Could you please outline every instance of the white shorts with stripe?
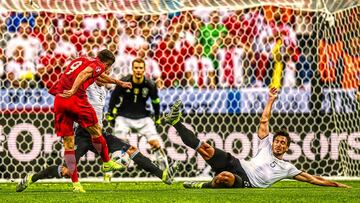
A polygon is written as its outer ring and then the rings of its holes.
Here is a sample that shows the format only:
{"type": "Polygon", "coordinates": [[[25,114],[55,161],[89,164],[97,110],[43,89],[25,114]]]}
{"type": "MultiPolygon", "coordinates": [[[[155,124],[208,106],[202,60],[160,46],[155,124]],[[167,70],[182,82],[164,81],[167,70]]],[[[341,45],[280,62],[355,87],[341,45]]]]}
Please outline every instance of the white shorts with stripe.
{"type": "Polygon", "coordinates": [[[156,129],[154,121],[149,117],[142,118],[138,119],[134,119],[126,118],[121,116],[117,116],[115,120],[115,124],[114,131],[115,136],[119,138],[124,140],[128,140],[128,137],[130,133],[135,133],[141,136],[145,136],[146,137],[148,141],[155,140],[161,140],[159,135],[156,129]]]}

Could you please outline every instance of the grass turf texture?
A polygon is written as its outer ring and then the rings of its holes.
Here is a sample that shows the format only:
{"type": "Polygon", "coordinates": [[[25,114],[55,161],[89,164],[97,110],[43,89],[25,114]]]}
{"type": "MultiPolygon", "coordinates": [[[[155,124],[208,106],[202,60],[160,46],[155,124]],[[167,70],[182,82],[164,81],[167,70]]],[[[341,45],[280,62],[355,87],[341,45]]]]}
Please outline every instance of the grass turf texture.
{"type": "Polygon", "coordinates": [[[170,186],[157,182],[103,183],[82,183],[87,193],[83,194],[73,193],[71,184],[67,183],[37,183],[32,185],[21,193],[15,193],[16,184],[12,183],[6,183],[0,184],[0,202],[98,202],[149,202],[153,203],[166,202],[262,202],[360,202],[360,181],[340,181],[353,187],[349,189],[323,187],[319,187],[304,183],[292,181],[284,181],[276,184],[272,187],[267,189],[186,189],[182,187],[182,183],[176,183],[170,186]]]}

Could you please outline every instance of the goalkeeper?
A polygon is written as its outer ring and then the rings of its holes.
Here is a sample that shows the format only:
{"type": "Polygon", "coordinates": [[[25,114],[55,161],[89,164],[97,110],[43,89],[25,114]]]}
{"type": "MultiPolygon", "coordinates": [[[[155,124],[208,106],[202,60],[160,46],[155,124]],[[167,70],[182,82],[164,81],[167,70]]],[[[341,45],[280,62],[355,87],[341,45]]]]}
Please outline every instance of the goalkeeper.
{"type": "Polygon", "coordinates": [[[276,88],[271,88],[269,95],[269,99],[266,105],[261,118],[258,136],[260,140],[259,149],[255,157],[248,161],[244,160],[239,160],[232,155],[199,140],[192,131],[188,129],[180,122],[181,116],[181,100],[177,100],[169,113],[165,116],[165,120],[172,125],[176,129],[184,144],[196,150],[212,168],[215,173],[215,177],[209,182],[184,182],[184,188],[249,188],[253,187],[258,188],[266,188],[279,181],[286,178],[292,178],[296,180],[302,181],[321,186],[344,187],[350,187],[337,182],[327,180],[318,176],[314,176],[299,170],[292,164],[283,160],[284,154],[288,151],[290,143],[290,138],[288,133],[284,131],[278,132],[273,136],[269,135],[269,131],[268,127],[272,106],[277,96],[277,92],[276,88]]]}
{"type": "Polygon", "coordinates": [[[140,135],[146,136],[148,142],[152,149],[152,151],[155,155],[156,160],[161,169],[164,169],[168,167],[168,163],[166,155],[160,144],[161,139],[156,129],[156,125],[160,125],[160,120],[159,116],[160,112],[160,100],[158,95],[158,91],[154,82],[145,77],[145,61],[139,58],[132,61],[132,72],[134,73],[123,78],[123,81],[129,82],[133,85],[133,89],[128,89],[117,86],[111,95],[109,104],[108,121],[115,121],[114,132],[113,130],[115,136],[123,140],[128,140],[128,135],[132,132],[137,133],[140,135]],[[155,122],[150,118],[149,113],[146,109],[146,103],[149,98],[151,98],[151,102],[155,113],[155,122]]]}
{"type": "MultiPolygon", "coordinates": [[[[126,143],[120,139],[108,133],[103,133],[104,137],[108,146],[109,152],[113,154],[119,154],[113,152],[119,151],[126,152],[133,161],[141,168],[162,180],[166,184],[172,184],[173,176],[177,166],[176,162],[170,167],[168,167],[163,170],[159,169],[156,165],[152,163],[150,159],[144,156],[137,148],[126,143]]],[[[27,188],[30,185],[41,179],[60,178],[69,176],[68,168],[64,165],[53,165],[37,173],[29,173],[25,178],[21,180],[17,186],[16,191],[21,192],[27,188]]],[[[102,120],[103,108],[105,104],[105,100],[106,90],[98,81],[87,88],[87,93],[90,104],[94,107],[96,113],[99,119],[99,124],[102,125],[102,120]]],[[[84,129],[82,127],[78,126],[75,131],[75,137],[76,151],[75,149],[76,164],[82,156],[86,154],[89,150],[95,153],[98,153],[93,146],[92,143],[90,134],[84,129]]],[[[86,192],[83,189],[78,192],[86,192]]],[[[112,157],[113,158],[122,158],[120,157],[112,157]]]]}

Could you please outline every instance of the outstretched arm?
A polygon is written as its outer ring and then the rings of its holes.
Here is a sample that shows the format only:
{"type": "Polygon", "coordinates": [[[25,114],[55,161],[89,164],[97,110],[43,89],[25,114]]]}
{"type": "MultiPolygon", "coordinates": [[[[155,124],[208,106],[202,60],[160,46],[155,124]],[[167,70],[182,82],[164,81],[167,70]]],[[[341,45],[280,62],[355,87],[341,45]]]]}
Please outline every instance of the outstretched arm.
{"type": "Polygon", "coordinates": [[[278,90],[275,88],[271,88],[269,92],[269,98],[266,105],[264,109],[260,120],[260,124],[258,132],[258,137],[261,139],[263,139],[268,136],[269,132],[269,121],[271,114],[273,104],[277,97],[278,90]]]}
{"type": "Polygon", "coordinates": [[[351,188],[350,186],[340,183],[333,181],[327,180],[319,176],[314,176],[305,172],[301,172],[301,173],[293,177],[294,179],[299,181],[306,182],[316,185],[323,186],[336,187],[347,188],[351,188]]]}
{"type": "Polygon", "coordinates": [[[88,78],[92,77],[93,72],[93,68],[89,67],[87,67],[79,73],[75,80],[71,89],[69,90],[64,90],[64,92],[60,94],[61,97],[65,97],[66,98],[70,97],[76,93],[78,89],[88,78]]]}
{"type": "Polygon", "coordinates": [[[112,78],[106,74],[104,73],[102,74],[96,79],[100,82],[106,84],[106,83],[119,85],[120,87],[127,88],[132,88],[132,84],[129,82],[123,82],[123,81],[112,78]]]}

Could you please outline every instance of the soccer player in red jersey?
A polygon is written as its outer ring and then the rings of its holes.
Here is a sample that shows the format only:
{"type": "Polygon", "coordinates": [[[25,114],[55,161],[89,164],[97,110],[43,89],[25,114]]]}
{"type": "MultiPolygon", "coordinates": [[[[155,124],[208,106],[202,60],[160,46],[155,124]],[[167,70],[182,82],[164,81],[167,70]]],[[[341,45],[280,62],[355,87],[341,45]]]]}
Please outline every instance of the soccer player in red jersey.
{"type": "Polygon", "coordinates": [[[94,147],[101,156],[103,162],[102,171],[106,172],[109,171],[122,169],[121,165],[111,160],[108,153],[108,148],[105,140],[102,135],[102,131],[100,126],[94,109],[87,99],[86,91],[87,87],[96,81],[103,83],[112,83],[127,88],[132,88],[131,83],[125,82],[111,78],[106,74],[110,69],[115,60],[114,54],[106,49],[99,52],[96,58],[79,57],[70,62],[66,69],[54,86],[50,88],[49,93],[55,96],[54,104],[55,120],[55,130],[57,135],[63,137],[63,141],[65,150],[64,159],[69,171],[70,176],[73,183],[73,192],[85,192],[78,179],[77,166],[74,149],[75,146],[73,126],[75,122],[88,131],[92,138],[92,143],[94,147]]]}

